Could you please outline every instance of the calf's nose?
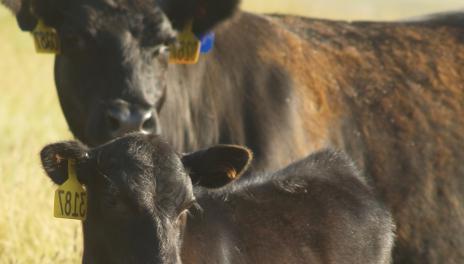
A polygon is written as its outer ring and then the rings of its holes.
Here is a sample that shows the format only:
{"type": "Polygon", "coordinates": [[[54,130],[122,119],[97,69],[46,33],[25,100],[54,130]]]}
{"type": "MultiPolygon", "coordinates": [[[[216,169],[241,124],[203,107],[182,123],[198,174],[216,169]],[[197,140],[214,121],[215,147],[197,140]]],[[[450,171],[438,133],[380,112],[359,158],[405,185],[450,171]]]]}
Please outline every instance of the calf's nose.
{"type": "Polygon", "coordinates": [[[110,105],[106,112],[106,121],[108,129],[110,133],[113,137],[121,136],[128,133],[133,132],[140,132],[148,134],[160,134],[160,129],[158,121],[158,117],[156,113],[151,109],[146,109],[125,103],[118,102],[110,105]]]}

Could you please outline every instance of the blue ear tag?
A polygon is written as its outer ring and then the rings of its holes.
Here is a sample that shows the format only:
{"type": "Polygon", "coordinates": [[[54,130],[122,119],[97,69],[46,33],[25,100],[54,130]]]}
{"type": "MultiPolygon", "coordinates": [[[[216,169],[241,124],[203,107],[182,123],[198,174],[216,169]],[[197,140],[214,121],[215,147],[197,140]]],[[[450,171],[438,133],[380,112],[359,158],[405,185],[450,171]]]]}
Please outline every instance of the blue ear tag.
{"type": "Polygon", "coordinates": [[[210,52],[214,46],[215,38],[215,33],[213,32],[209,32],[205,34],[199,37],[199,38],[201,42],[200,52],[204,54],[210,52]]]}

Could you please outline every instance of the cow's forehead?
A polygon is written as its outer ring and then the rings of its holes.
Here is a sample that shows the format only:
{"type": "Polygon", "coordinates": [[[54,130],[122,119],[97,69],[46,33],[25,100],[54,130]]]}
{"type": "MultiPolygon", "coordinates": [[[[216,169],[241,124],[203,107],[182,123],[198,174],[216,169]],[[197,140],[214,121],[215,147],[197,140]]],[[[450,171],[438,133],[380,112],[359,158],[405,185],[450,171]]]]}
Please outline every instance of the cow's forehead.
{"type": "Polygon", "coordinates": [[[131,11],[148,11],[151,9],[155,9],[159,6],[155,0],[78,0],[70,3],[76,6],[90,6],[97,9],[112,8],[110,9],[122,11],[124,10],[127,11],[133,10],[131,11]]]}
{"type": "Polygon", "coordinates": [[[138,27],[142,25],[150,25],[156,28],[160,28],[166,21],[166,17],[159,7],[152,1],[142,0],[144,1],[125,1],[103,0],[84,0],[82,1],[71,2],[63,12],[66,19],[69,23],[79,26],[89,27],[99,30],[109,26],[114,27],[124,27],[122,28],[138,27]]]}

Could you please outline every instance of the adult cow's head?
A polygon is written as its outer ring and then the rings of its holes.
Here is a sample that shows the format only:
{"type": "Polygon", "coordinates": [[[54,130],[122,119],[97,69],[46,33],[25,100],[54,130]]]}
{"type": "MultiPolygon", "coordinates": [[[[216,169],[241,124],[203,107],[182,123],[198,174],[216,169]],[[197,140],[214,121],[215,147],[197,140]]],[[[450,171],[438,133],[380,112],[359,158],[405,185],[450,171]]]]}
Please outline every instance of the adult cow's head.
{"type": "Polygon", "coordinates": [[[137,133],[126,136],[90,150],[76,141],[52,144],[44,148],[41,153],[42,163],[48,175],[55,183],[60,184],[66,179],[66,159],[74,159],[76,163],[76,171],[79,181],[85,184],[88,194],[88,214],[83,226],[84,236],[84,263],[180,263],[180,251],[182,235],[187,219],[187,211],[195,202],[195,194],[192,184],[198,185],[200,189],[221,187],[238,178],[248,166],[252,156],[248,149],[237,146],[221,145],[185,155],[179,155],[164,141],[157,136],[137,133]]]}
{"type": "Polygon", "coordinates": [[[2,0],[3,4],[10,8],[17,16],[18,23],[22,30],[29,31],[34,29],[39,19],[57,31],[61,44],[61,53],[55,57],[55,79],[61,105],[71,131],[80,140],[90,145],[97,145],[128,132],[135,131],[158,134],[161,130],[158,115],[164,103],[167,91],[166,76],[168,64],[168,46],[176,41],[177,32],[185,27],[188,22],[193,21],[193,31],[198,34],[202,34],[233,13],[240,0],[48,0],[2,0]]]}

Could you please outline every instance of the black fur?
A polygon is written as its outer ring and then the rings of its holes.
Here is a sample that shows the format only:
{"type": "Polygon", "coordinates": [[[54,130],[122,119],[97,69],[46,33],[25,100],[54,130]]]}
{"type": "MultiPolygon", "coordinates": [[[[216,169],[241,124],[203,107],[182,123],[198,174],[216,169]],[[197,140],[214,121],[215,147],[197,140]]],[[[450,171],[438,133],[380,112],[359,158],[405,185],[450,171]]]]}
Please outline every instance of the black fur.
{"type": "MultiPolygon", "coordinates": [[[[84,240],[84,252],[83,263],[357,263],[386,264],[390,263],[394,227],[390,214],[377,200],[349,159],[342,154],[327,150],[316,153],[278,172],[265,176],[254,175],[245,179],[222,181],[221,187],[217,183],[218,179],[229,176],[223,169],[225,163],[240,175],[251,159],[250,151],[237,146],[214,146],[202,151],[180,156],[163,140],[156,136],[132,134],[90,150],[84,148],[79,152],[88,152],[88,157],[77,161],[77,174],[85,173],[88,196],[88,215],[83,224],[84,240]],[[202,180],[192,184],[193,176],[202,180]]],[[[46,152],[61,152],[68,147],[71,154],[81,144],[58,143],[46,147],[46,152]]],[[[56,169],[47,164],[45,168],[53,180],[56,169]]]]}
{"type": "Polygon", "coordinates": [[[464,258],[464,224],[461,220],[464,210],[463,174],[464,124],[455,118],[464,115],[463,102],[464,37],[463,14],[458,12],[414,22],[344,22],[288,16],[263,16],[238,11],[226,20],[214,26],[217,41],[212,52],[201,56],[198,65],[180,66],[167,64],[168,53],[159,48],[169,46],[181,25],[174,25],[166,14],[167,8],[148,0],[127,1],[83,0],[79,2],[65,1],[50,7],[50,13],[55,7],[61,10],[44,21],[56,28],[62,40],[63,53],[56,57],[55,78],[62,109],[73,134],[88,145],[95,146],[126,133],[127,129],[112,133],[108,112],[114,103],[126,102],[125,113],[151,112],[151,133],[162,133],[177,151],[188,152],[216,144],[241,144],[251,148],[255,157],[253,171],[277,169],[315,150],[331,145],[346,150],[392,211],[398,224],[398,241],[394,254],[396,263],[461,263],[464,258]]]}

